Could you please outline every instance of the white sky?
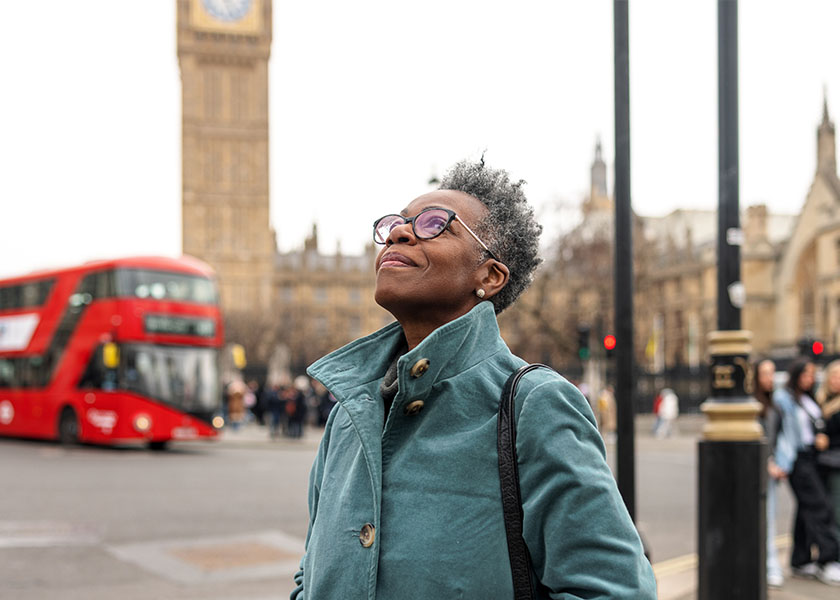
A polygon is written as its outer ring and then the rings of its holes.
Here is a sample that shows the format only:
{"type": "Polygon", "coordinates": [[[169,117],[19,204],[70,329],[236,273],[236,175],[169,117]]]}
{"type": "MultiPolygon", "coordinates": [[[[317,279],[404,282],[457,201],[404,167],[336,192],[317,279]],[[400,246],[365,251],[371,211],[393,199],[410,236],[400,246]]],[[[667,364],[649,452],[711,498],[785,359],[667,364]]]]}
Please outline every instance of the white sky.
{"type": "MultiPolygon", "coordinates": [[[[317,219],[322,249],[358,252],[367,241],[374,218],[397,210],[428,189],[426,181],[462,157],[476,158],[486,149],[487,162],[528,181],[528,195],[549,226],[544,236],[556,234],[557,223],[587,192],[595,137],[600,135],[610,170],[613,162],[613,101],[612,3],[608,0],[503,1],[495,0],[427,0],[412,4],[382,0],[274,0],[274,37],[270,67],[271,213],[281,250],[296,249],[317,219]]],[[[175,0],[139,2],[42,0],[7,4],[0,29],[0,74],[0,277],[107,256],[180,253],[180,81],[175,49],[175,0]]],[[[717,3],[712,1],[632,0],[630,6],[632,198],[635,211],[658,216],[679,208],[717,208],[717,3]]],[[[742,207],[765,201],[774,212],[799,211],[815,170],[816,133],[825,85],[832,117],[840,116],[840,3],[835,0],[740,0],[740,146],[742,207]]]]}

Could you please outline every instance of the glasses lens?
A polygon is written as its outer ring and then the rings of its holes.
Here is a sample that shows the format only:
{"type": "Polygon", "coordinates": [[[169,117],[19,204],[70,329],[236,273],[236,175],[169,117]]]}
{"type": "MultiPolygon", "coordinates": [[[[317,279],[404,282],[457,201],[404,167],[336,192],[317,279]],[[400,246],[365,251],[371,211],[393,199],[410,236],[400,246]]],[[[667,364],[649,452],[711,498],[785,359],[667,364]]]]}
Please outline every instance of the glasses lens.
{"type": "Polygon", "coordinates": [[[415,233],[419,238],[426,239],[433,238],[441,234],[448,224],[450,220],[450,216],[446,211],[439,209],[432,209],[420,213],[415,219],[414,226],[415,233]]]}
{"type": "Polygon", "coordinates": [[[392,230],[396,227],[405,223],[405,219],[399,215],[386,215],[376,222],[374,229],[374,242],[381,244],[385,244],[387,238],[392,230]]]}

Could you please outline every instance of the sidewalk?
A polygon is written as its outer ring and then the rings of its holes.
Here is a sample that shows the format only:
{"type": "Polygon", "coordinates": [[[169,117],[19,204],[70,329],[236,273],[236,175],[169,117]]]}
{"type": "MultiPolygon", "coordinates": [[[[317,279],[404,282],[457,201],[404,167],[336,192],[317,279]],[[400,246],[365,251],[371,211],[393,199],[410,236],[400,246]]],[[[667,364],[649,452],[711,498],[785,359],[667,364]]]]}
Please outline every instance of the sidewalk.
{"type": "MultiPolygon", "coordinates": [[[[693,600],[697,598],[697,554],[693,554],[653,564],[657,580],[659,600],[693,600]]],[[[785,585],[780,589],[768,589],[767,600],[836,600],[840,595],[840,588],[823,584],[816,580],[806,580],[791,577],[789,568],[785,568],[785,585]]],[[[779,551],[779,559],[782,564],[788,564],[791,541],[790,534],[776,537],[776,544],[779,551]]]]}
{"type": "MultiPolygon", "coordinates": [[[[268,428],[254,423],[250,423],[235,430],[226,428],[221,433],[217,442],[233,448],[254,448],[315,451],[320,441],[324,429],[310,426],[304,427],[304,435],[297,439],[284,436],[277,440],[269,439],[268,428]]],[[[698,558],[694,553],[653,563],[657,580],[659,600],[693,600],[697,598],[697,578],[698,558]]],[[[768,590],[768,600],[836,600],[840,597],[840,588],[826,585],[818,581],[791,578],[789,569],[785,569],[786,582],[781,590],[768,590]]],[[[699,438],[705,419],[702,415],[690,414],[680,416],[676,436],[687,440],[699,438]]],[[[649,432],[653,421],[651,415],[639,415],[636,419],[636,430],[639,443],[655,443],[649,432]]],[[[776,542],[779,549],[779,560],[784,566],[788,562],[791,542],[790,534],[777,536],[776,542]]]]}
{"type": "MultiPolygon", "coordinates": [[[[659,600],[693,600],[697,599],[698,573],[698,556],[693,553],[653,563],[657,582],[659,600]]],[[[768,589],[767,600],[837,600],[840,596],[840,588],[826,585],[816,580],[807,580],[790,577],[790,568],[785,568],[785,585],[780,589],[768,589]]],[[[676,437],[695,440],[700,438],[705,420],[705,416],[698,414],[688,414],[679,416],[676,437]]],[[[638,443],[656,443],[650,433],[653,422],[653,415],[637,415],[635,422],[638,443]]],[[[790,534],[776,536],[776,545],[779,551],[779,560],[782,565],[789,565],[789,557],[792,540],[790,534]]]]}
{"type": "Polygon", "coordinates": [[[228,447],[246,447],[295,449],[302,449],[313,450],[318,448],[323,432],[322,428],[307,425],[304,429],[303,437],[293,438],[282,435],[279,439],[270,439],[268,427],[255,423],[248,423],[235,430],[226,426],[220,433],[217,443],[221,443],[228,447]]]}

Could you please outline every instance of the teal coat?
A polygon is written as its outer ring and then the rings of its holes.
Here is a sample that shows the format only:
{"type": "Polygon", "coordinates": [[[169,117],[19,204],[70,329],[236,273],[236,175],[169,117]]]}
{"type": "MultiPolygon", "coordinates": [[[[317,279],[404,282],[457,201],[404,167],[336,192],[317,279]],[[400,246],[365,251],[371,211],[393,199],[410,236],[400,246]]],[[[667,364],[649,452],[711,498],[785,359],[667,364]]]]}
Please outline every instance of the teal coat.
{"type": "MultiPolygon", "coordinates": [[[[301,600],[352,600],[513,599],[513,595],[503,518],[496,447],[498,406],[503,382],[525,362],[511,354],[499,334],[492,303],[483,302],[466,315],[439,328],[398,360],[398,391],[386,420],[379,385],[403,335],[397,322],[350,344],[315,362],[308,371],[339,400],[328,421],[310,477],[309,501],[310,523],[305,552],[291,598],[301,600]]],[[[517,446],[524,515],[524,535],[538,579],[549,591],[542,598],[656,599],[652,570],[605,461],[605,452],[590,407],[575,387],[557,374],[542,368],[525,376],[517,392],[517,446]]]]}

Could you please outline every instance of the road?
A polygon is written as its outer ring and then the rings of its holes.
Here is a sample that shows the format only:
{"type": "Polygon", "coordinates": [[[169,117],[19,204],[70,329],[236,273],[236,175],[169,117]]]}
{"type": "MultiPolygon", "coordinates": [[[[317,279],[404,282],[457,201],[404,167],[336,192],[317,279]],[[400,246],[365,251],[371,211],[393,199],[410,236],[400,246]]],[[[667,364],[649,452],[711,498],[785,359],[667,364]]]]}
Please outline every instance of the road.
{"type": "Polygon", "coordinates": [[[0,496],[0,598],[12,600],[78,599],[245,599],[278,598],[289,586],[287,577],[298,560],[307,525],[306,487],[315,445],[283,443],[273,446],[250,447],[227,444],[180,445],[167,452],[83,447],[64,449],[52,443],[0,439],[0,471],[7,482],[0,496]]]}
{"type": "MultiPolygon", "coordinates": [[[[64,448],[53,443],[0,439],[0,470],[6,483],[0,498],[0,596],[3,600],[148,599],[258,600],[287,597],[291,574],[296,568],[307,526],[306,491],[309,468],[316,450],[317,432],[309,432],[305,441],[267,442],[262,431],[251,430],[217,443],[179,444],[167,452],[89,447],[64,448]]],[[[688,429],[671,439],[653,440],[642,422],[637,439],[637,521],[655,563],[696,552],[696,435],[690,420],[688,429]]],[[[791,499],[785,490],[780,501],[779,532],[789,531],[791,499]]]]}

